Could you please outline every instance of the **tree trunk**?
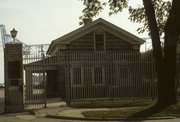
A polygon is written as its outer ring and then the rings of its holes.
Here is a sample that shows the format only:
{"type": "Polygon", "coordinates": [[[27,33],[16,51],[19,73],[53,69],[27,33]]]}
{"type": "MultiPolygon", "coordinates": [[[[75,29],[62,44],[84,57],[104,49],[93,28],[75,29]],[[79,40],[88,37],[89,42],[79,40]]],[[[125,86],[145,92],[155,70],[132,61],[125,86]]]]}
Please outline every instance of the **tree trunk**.
{"type": "Polygon", "coordinates": [[[145,10],[149,25],[152,40],[153,52],[155,59],[156,68],[158,81],[158,99],[157,104],[160,105],[169,105],[177,103],[176,98],[175,78],[176,72],[176,53],[177,41],[180,34],[180,0],[173,0],[172,5],[172,6],[167,22],[165,28],[165,40],[164,55],[164,59],[162,49],[160,43],[160,38],[156,20],[155,15],[155,10],[151,0],[143,0],[143,5],[144,3],[145,10]]]}
{"type": "Polygon", "coordinates": [[[166,104],[173,104],[177,103],[176,98],[175,78],[176,74],[176,53],[177,41],[180,34],[180,25],[179,27],[180,21],[180,0],[173,0],[172,3],[172,8],[171,8],[169,16],[165,26],[165,39],[164,56],[164,64],[166,68],[165,72],[164,83],[165,96],[164,97],[162,100],[166,101],[166,104]]]}
{"type": "Polygon", "coordinates": [[[166,69],[164,71],[165,74],[164,75],[163,88],[164,94],[160,100],[159,98],[159,103],[162,104],[162,103],[166,105],[176,104],[177,103],[176,98],[176,92],[175,83],[176,67],[176,54],[177,40],[171,36],[166,33],[165,34],[165,39],[164,56],[164,66],[166,69]]]}
{"type": "Polygon", "coordinates": [[[164,94],[164,87],[163,83],[164,79],[164,67],[163,56],[161,44],[160,39],[159,31],[157,26],[157,22],[155,16],[155,11],[154,7],[152,3],[152,0],[143,0],[143,2],[145,10],[146,15],[148,20],[149,26],[152,42],[153,52],[155,59],[155,65],[157,74],[158,84],[158,103],[161,102],[163,102],[164,94]]]}

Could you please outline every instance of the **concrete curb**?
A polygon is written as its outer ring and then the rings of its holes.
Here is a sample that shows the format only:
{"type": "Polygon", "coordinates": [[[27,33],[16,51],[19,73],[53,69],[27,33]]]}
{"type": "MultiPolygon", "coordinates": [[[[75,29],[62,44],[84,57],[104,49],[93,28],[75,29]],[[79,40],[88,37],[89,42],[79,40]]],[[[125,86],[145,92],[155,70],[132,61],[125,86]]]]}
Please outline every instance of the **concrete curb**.
{"type": "Polygon", "coordinates": [[[141,118],[88,118],[84,117],[86,118],[80,117],[73,117],[61,116],[51,115],[47,115],[43,117],[49,118],[60,119],[75,120],[84,120],[99,121],[126,121],[124,120],[129,121],[135,121],[150,120],[156,120],[171,119],[175,119],[176,117],[169,116],[165,117],[155,117],[141,118]]]}

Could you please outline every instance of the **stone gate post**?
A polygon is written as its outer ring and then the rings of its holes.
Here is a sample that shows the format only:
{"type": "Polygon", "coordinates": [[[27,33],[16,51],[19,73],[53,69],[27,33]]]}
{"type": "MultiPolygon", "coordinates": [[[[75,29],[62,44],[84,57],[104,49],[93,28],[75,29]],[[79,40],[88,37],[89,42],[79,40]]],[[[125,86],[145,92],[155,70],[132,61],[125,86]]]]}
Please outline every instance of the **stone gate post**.
{"type": "Polygon", "coordinates": [[[4,65],[5,81],[5,112],[9,113],[16,112],[21,112],[24,110],[23,97],[23,68],[22,51],[22,44],[14,41],[15,42],[12,42],[5,44],[4,55],[4,61],[5,67],[4,65]]]}

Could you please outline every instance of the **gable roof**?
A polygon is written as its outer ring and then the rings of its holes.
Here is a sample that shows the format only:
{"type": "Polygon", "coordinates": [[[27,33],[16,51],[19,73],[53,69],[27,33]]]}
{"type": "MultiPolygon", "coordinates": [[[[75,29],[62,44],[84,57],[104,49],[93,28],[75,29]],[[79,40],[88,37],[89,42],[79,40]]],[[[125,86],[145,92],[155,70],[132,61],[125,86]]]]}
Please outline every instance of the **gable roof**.
{"type": "Polygon", "coordinates": [[[144,40],[128,32],[113,24],[101,18],[98,19],[87,25],[81,27],[61,37],[52,41],[52,43],[51,43],[49,48],[47,52],[47,54],[50,54],[53,49],[55,45],[60,44],[68,44],[75,40],[76,39],[86,34],[99,28],[101,28],[112,33],[121,38],[126,40],[127,41],[132,44],[139,44],[139,45],[144,43],[144,40]]]}

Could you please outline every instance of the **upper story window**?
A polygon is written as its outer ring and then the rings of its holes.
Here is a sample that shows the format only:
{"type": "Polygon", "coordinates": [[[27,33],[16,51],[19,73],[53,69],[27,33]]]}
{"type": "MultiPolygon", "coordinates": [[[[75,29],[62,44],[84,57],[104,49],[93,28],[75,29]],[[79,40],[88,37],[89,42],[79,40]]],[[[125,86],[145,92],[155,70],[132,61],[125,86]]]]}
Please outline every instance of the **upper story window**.
{"type": "Polygon", "coordinates": [[[94,35],[95,47],[95,51],[101,51],[105,50],[105,34],[103,33],[95,33],[94,35]]]}

